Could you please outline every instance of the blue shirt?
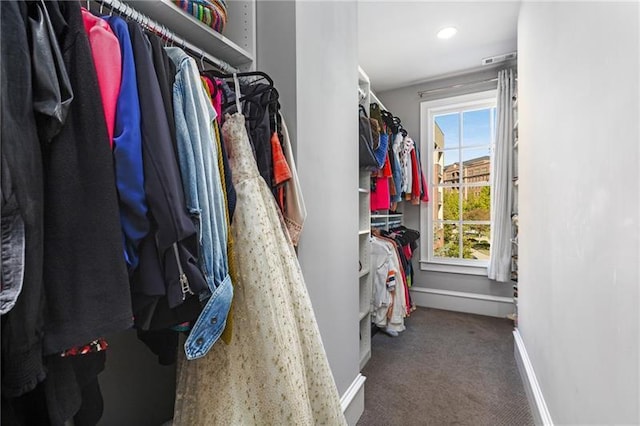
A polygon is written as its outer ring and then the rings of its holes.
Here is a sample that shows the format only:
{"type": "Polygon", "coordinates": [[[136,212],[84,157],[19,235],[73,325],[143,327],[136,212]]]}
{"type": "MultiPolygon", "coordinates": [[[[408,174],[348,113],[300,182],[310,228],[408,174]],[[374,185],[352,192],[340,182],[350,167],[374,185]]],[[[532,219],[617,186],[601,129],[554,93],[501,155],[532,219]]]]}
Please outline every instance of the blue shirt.
{"type": "Polygon", "coordinates": [[[119,41],[122,57],[122,72],[120,92],[117,100],[113,151],[116,182],[119,196],[120,216],[124,242],[124,251],[125,259],[130,270],[135,269],[139,263],[138,247],[142,239],[146,236],[150,229],[150,225],[147,216],[148,207],[145,194],[142,152],[141,115],[136,78],[136,71],[129,31],[126,23],[122,18],[115,16],[103,17],[109,24],[119,41]]]}
{"type": "Polygon", "coordinates": [[[226,208],[222,188],[222,184],[218,162],[219,154],[213,127],[216,113],[207,97],[194,59],[190,58],[181,48],[170,47],[165,49],[176,66],[177,72],[173,88],[173,99],[178,157],[187,208],[198,224],[200,249],[199,264],[205,276],[211,295],[185,343],[185,352],[188,360],[204,356],[218,339],[224,330],[233,295],[231,279],[228,273],[227,242],[228,232],[225,213],[226,208]]]}

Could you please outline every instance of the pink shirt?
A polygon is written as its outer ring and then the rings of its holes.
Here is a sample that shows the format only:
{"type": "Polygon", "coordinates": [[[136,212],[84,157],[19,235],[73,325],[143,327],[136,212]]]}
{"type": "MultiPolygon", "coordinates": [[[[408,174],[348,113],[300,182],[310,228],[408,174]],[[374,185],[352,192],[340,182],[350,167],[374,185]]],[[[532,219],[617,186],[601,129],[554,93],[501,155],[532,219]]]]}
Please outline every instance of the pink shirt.
{"type": "Polygon", "coordinates": [[[388,210],[390,207],[390,199],[389,178],[386,177],[382,178],[379,177],[374,179],[376,179],[376,183],[375,190],[371,191],[370,198],[370,211],[383,210],[388,210]]]}
{"type": "Polygon", "coordinates": [[[100,18],[95,16],[82,7],[82,13],[85,30],[88,36],[98,80],[107,127],[110,145],[113,149],[113,140],[117,100],[119,95],[121,82],[122,64],[121,52],[119,42],[107,22],[100,18]]]}

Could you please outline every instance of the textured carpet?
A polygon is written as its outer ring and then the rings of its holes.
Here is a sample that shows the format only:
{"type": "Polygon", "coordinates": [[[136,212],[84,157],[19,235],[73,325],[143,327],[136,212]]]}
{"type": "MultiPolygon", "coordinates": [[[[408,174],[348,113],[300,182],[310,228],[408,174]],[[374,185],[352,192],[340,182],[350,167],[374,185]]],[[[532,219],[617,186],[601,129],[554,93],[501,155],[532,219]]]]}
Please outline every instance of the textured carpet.
{"type": "Polygon", "coordinates": [[[394,338],[380,332],[372,338],[372,357],[362,372],[366,377],[365,388],[365,409],[358,426],[467,425],[479,426],[518,425],[533,425],[533,421],[514,357],[513,330],[512,322],[508,320],[432,309],[419,308],[405,320],[407,329],[394,338]]]}

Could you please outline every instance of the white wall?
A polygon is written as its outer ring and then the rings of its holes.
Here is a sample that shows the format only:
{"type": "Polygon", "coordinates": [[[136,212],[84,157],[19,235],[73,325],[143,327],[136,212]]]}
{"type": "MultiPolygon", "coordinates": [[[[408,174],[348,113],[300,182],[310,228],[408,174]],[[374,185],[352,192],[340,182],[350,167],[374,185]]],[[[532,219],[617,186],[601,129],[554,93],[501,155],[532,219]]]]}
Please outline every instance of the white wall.
{"type": "MultiPolygon", "coordinates": [[[[274,85],[278,91],[281,110],[292,138],[295,139],[297,132],[296,114],[297,110],[296,85],[296,27],[295,22],[296,2],[289,0],[256,1],[256,30],[257,34],[256,47],[256,69],[267,73],[274,81],[274,85]]],[[[294,139],[293,144],[294,156],[297,148],[294,139]]]]}
{"type": "Polygon", "coordinates": [[[308,217],[300,247],[300,259],[336,382],[341,395],[347,389],[359,372],[358,272],[358,204],[357,97],[357,11],[355,2],[320,2],[298,1],[296,5],[297,77],[297,125],[298,145],[297,158],[301,182],[307,203],[308,217]]]}
{"type": "Polygon", "coordinates": [[[333,374],[340,394],[344,394],[359,373],[358,222],[357,98],[357,11],[355,2],[322,2],[306,1],[271,1],[257,2],[258,44],[257,67],[271,75],[281,95],[284,113],[294,140],[297,166],[308,213],[299,249],[299,258],[333,374]]]}
{"type": "Polygon", "coordinates": [[[638,3],[543,3],[523,2],[518,31],[520,142],[520,237],[519,328],[552,418],[555,424],[640,424],[639,363],[639,177],[639,16],[638,3]]]}
{"type": "MultiPolygon", "coordinates": [[[[376,93],[386,108],[402,120],[402,124],[417,143],[420,138],[420,103],[427,100],[460,95],[480,91],[495,89],[496,83],[468,86],[454,90],[442,91],[420,98],[417,92],[473,81],[480,81],[497,77],[497,70],[493,68],[471,74],[461,75],[443,80],[434,81],[384,92],[376,93]]],[[[422,271],[419,264],[420,254],[419,248],[414,255],[415,281],[413,286],[436,289],[503,297],[511,297],[513,291],[511,285],[492,281],[485,276],[466,275],[440,272],[422,271]]],[[[404,212],[404,222],[407,227],[420,230],[420,222],[419,207],[405,203],[401,203],[401,208],[404,212]]],[[[375,88],[375,80],[372,84],[375,88]]]]}

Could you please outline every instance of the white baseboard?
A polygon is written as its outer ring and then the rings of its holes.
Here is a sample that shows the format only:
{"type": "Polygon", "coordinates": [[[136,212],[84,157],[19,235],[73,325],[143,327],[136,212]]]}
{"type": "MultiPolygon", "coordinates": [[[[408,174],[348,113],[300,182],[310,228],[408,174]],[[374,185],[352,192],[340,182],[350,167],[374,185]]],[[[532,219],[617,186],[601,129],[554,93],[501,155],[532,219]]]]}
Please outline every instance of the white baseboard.
{"type": "Polygon", "coordinates": [[[341,406],[346,419],[349,426],[355,426],[357,422],[360,418],[364,411],[364,384],[367,378],[361,374],[357,376],[341,398],[341,406]]]}
{"type": "Polygon", "coordinates": [[[463,292],[417,287],[413,287],[410,289],[412,300],[417,306],[489,316],[504,318],[513,312],[513,299],[508,297],[503,297],[463,292]]]}
{"type": "Polygon", "coordinates": [[[553,426],[553,423],[545,401],[523,341],[518,329],[515,329],[513,333],[514,337],[514,354],[527,396],[534,420],[536,425],[553,426]]]}

